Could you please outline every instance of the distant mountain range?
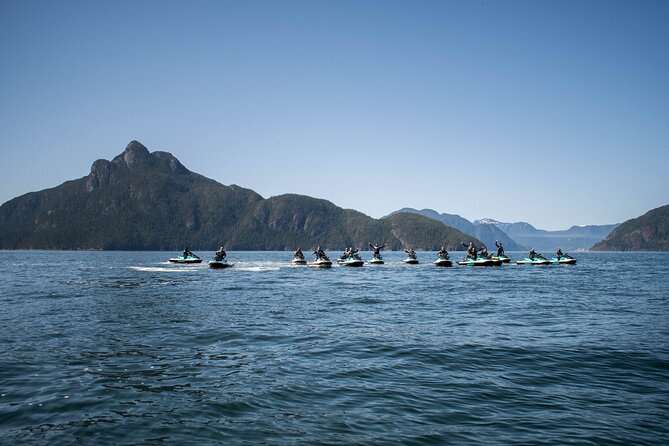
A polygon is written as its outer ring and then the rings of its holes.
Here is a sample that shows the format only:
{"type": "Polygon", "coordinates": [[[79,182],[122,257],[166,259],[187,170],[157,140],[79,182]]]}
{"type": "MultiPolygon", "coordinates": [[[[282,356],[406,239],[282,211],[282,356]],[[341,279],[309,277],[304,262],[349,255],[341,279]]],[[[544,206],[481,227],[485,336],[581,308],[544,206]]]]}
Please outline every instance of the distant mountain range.
{"type": "Polygon", "coordinates": [[[118,250],[179,250],[187,246],[196,249],[213,249],[223,245],[230,250],[290,250],[300,247],[306,251],[319,245],[325,249],[336,250],[350,246],[367,250],[367,243],[386,243],[387,249],[398,250],[410,246],[420,250],[435,250],[445,245],[448,250],[462,250],[461,243],[471,241],[494,252],[495,240],[499,240],[508,251],[529,249],[548,252],[560,247],[564,252],[585,249],[602,250],[669,251],[669,205],[659,208],[619,225],[575,226],[563,231],[540,230],[525,222],[505,223],[490,219],[469,221],[457,215],[405,208],[381,219],[374,219],[357,211],[343,209],[326,200],[291,194],[265,199],[255,192],[235,185],[227,186],[190,171],[168,152],[150,152],[140,142],[132,141],[123,152],[112,160],[95,160],[88,175],[53,188],[16,197],[0,206],[0,249],[95,249],[118,250]]]}
{"type": "Polygon", "coordinates": [[[623,223],[614,230],[603,240],[595,244],[591,249],[594,251],[669,251],[669,204],[661,207],[654,209],[639,217],[627,221],[623,223]]]}
{"type": "Polygon", "coordinates": [[[526,250],[533,247],[536,251],[555,251],[558,247],[565,251],[586,250],[609,234],[618,224],[606,225],[573,226],[567,230],[557,231],[549,231],[538,229],[526,222],[504,223],[489,218],[477,220],[472,222],[458,215],[437,212],[431,209],[418,210],[411,208],[403,208],[396,212],[411,212],[431,218],[458,229],[463,232],[472,235],[482,241],[490,251],[494,249],[497,239],[507,251],[526,250]]]}
{"type": "Polygon", "coordinates": [[[488,247],[489,251],[493,251],[495,247],[495,242],[498,241],[502,244],[505,250],[513,251],[516,250],[523,250],[526,248],[517,243],[501,230],[494,225],[480,224],[475,224],[464,218],[456,214],[438,213],[437,211],[430,209],[417,210],[412,208],[403,208],[390,214],[390,216],[400,213],[412,213],[424,216],[441,222],[446,225],[457,229],[470,236],[468,238],[474,237],[480,240],[484,245],[488,247]]]}
{"type": "Polygon", "coordinates": [[[227,186],[190,171],[168,152],[150,152],[140,142],[132,141],[123,152],[112,160],[97,160],[93,164],[89,175],[43,191],[29,193],[13,199],[0,206],[0,249],[92,249],[115,250],[179,250],[187,246],[193,249],[213,249],[223,245],[228,250],[290,250],[300,247],[306,251],[320,245],[325,249],[341,249],[350,246],[365,250],[368,242],[386,244],[388,249],[398,250],[409,246],[421,250],[438,250],[443,244],[450,250],[457,250],[468,235],[426,217],[404,213],[377,220],[356,211],[342,209],[328,201],[299,195],[283,195],[265,199],[252,190],[233,185],[227,186]]]}
{"type": "Polygon", "coordinates": [[[474,225],[487,225],[494,226],[501,230],[518,243],[528,248],[533,248],[537,251],[555,251],[558,247],[565,251],[587,250],[594,244],[606,237],[619,224],[601,225],[573,226],[566,230],[554,231],[550,231],[538,229],[526,222],[506,223],[496,221],[491,219],[474,220],[474,225]]]}

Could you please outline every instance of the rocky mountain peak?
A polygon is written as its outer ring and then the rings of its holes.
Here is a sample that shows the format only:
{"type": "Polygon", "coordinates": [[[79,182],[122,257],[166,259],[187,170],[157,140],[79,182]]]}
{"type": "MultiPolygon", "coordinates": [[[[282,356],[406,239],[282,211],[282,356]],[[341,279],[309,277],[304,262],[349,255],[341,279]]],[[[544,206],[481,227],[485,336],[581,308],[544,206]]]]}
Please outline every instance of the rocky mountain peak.
{"type": "Polygon", "coordinates": [[[134,140],[129,143],[121,156],[114,159],[114,161],[118,162],[122,161],[130,170],[138,167],[150,167],[153,163],[153,158],[147,148],[136,140],[134,140]]]}
{"type": "Polygon", "coordinates": [[[91,168],[91,171],[86,180],[86,188],[88,192],[90,192],[110,183],[114,166],[111,162],[103,159],[99,159],[94,162],[91,168]]]}

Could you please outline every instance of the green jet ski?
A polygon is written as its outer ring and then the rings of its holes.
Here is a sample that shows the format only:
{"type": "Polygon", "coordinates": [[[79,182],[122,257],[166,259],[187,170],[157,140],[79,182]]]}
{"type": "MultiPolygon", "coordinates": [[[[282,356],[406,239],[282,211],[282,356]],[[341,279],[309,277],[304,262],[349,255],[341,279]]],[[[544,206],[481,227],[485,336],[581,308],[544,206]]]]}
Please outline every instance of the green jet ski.
{"type": "Polygon", "coordinates": [[[527,257],[521,260],[517,260],[516,263],[518,265],[523,265],[527,264],[534,265],[550,265],[551,261],[540,255],[531,258],[527,257]]]}
{"type": "Polygon", "coordinates": [[[384,264],[384,262],[381,256],[375,256],[367,262],[372,265],[377,265],[384,264]]]}
{"type": "Polygon", "coordinates": [[[475,260],[471,258],[466,258],[462,260],[457,262],[459,266],[492,266],[496,263],[491,259],[483,258],[478,256],[475,260]]]}
{"type": "Polygon", "coordinates": [[[171,258],[170,257],[169,262],[179,264],[197,264],[202,262],[202,259],[197,256],[193,254],[192,254],[185,257],[181,256],[175,257],[177,258],[171,258]]]}
{"type": "Polygon", "coordinates": [[[572,265],[576,264],[576,259],[572,257],[567,254],[564,255],[559,257],[555,257],[550,260],[551,265],[552,264],[563,264],[572,265]]]}
{"type": "Polygon", "coordinates": [[[493,255],[492,258],[495,261],[499,260],[500,261],[503,263],[508,263],[510,262],[510,258],[507,256],[503,254],[497,256],[493,255]]]}
{"type": "Polygon", "coordinates": [[[340,262],[338,261],[339,264],[343,266],[358,267],[360,267],[364,265],[364,261],[356,254],[353,255],[345,258],[340,262]]]}

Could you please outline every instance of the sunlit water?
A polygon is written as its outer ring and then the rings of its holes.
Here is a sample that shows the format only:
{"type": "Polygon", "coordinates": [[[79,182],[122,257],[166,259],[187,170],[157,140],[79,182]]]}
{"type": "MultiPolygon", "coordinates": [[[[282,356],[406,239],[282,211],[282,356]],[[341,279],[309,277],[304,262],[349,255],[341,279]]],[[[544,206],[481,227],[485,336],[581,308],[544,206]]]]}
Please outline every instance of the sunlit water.
{"type": "Polygon", "coordinates": [[[289,265],[290,253],[232,252],[227,256],[236,266],[223,270],[167,264],[166,259],[176,253],[142,252],[4,252],[0,273],[0,443],[5,444],[391,444],[669,444],[669,254],[582,253],[576,266],[433,267],[434,253],[419,253],[420,266],[402,265],[402,253],[385,253],[386,265],[323,270],[289,265]]]}

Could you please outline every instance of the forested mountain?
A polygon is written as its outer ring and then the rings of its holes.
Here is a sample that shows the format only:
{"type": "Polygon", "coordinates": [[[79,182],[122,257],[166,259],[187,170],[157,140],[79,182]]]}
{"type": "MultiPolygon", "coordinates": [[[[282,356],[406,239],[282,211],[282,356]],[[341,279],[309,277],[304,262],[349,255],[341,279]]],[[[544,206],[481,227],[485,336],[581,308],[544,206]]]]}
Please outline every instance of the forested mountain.
{"type": "Polygon", "coordinates": [[[89,175],[43,191],[29,193],[13,199],[0,206],[0,249],[92,249],[115,250],[176,250],[188,246],[194,249],[212,249],[222,245],[231,250],[280,250],[301,247],[306,250],[319,245],[327,249],[342,249],[350,245],[364,250],[369,242],[387,244],[387,249],[400,249],[411,245],[414,249],[434,250],[445,244],[448,250],[455,250],[467,236],[455,229],[439,224],[428,218],[405,214],[377,220],[356,211],[342,209],[327,201],[299,195],[283,195],[265,199],[252,190],[233,185],[226,186],[188,170],[169,152],[150,152],[138,141],[132,141],[123,152],[111,161],[99,160],[94,162],[89,175]]]}
{"type": "Polygon", "coordinates": [[[669,204],[661,207],[654,209],[639,217],[627,221],[623,223],[614,230],[603,240],[592,246],[591,250],[598,251],[669,251],[669,204]]]}

